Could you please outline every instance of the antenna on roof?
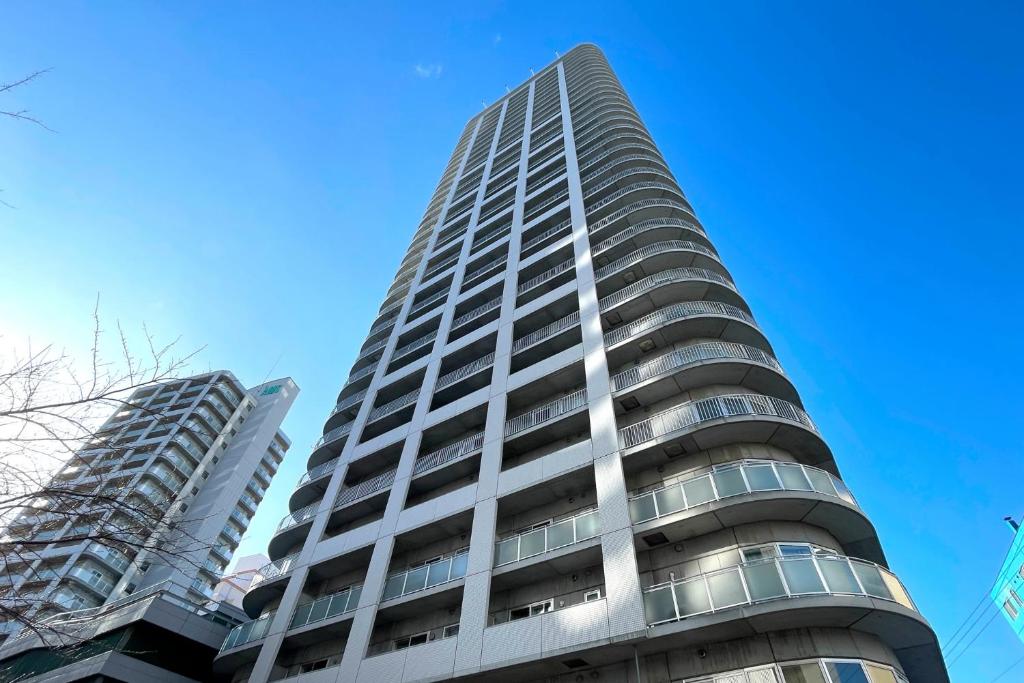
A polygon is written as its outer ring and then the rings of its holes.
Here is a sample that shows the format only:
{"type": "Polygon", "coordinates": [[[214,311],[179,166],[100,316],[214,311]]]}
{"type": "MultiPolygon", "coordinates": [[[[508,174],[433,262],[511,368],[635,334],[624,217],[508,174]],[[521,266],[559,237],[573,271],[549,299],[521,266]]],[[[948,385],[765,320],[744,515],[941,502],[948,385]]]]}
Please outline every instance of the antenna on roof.
{"type": "Polygon", "coordinates": [[[535,74],[534,70],[531,67],[530,70],[531,76],[534,76],[535,74]]]}
{"type": "Polygon", "coordinates": [[[487,105],[486,101],[481,100],[482,108],[486,108],[487,106],[487,105]]]}
{"type": "Polygon", "coordinates": [[[506,92],[506,93],[510,93],[511,91],[509,86],[507,85],[505,86],[506,92]]]}
{"type": "Polygon", "coordinates": [[[560,54],[557,50],[555,51],[556,59],[560,59],[560,54]]]}

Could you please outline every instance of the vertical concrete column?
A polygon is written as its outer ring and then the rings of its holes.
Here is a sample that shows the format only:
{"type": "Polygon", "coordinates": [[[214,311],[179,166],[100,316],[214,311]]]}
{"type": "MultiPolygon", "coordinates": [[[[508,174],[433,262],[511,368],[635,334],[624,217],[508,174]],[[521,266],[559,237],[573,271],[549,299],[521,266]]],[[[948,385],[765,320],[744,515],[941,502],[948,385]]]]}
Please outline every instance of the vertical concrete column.
{"type": "Polygon", "coordinates": [[[455,672],[471,672],[479,668],[482,652],[483,632],[487,625],[491,575],[497,519],[497,489],[501,466],[507,405],[505,391],[510,365],[524,201],[531,128],[534,86],[531,82],[528,90],[525,119],[503,289],[491,383],[477,491],[476,505],[455,662],[455,672]]]}
{"type": "MultiPolygon", "coordinates": [[[[409,425],[409,434],[404,443],[394,482],[384,512],[360,601],[360,612],[349,636],[339,672],[339,681],[354,680],[369,644],[380,596],[394,550],[396,529],[407,497],[410,481],[420,447],[424,422],[429,411],[441,363],[473,242],[472,235],[477,224],[484,194],[484,184],[480,183],[449,291],[449,295],[443,307],[437,333],[426,367],[424,377],[409,425]]],[[[462,175],[470,153],[480,132],[485,116],[480,116],[472,139],[465,152],[444,208],[440,216],[414,284],[406,301],[406,306],[411,306],[414,292],[422,280],[422,275],[462,175]]],[[[484,165],[483,177],[487,177],[493,160],[500,131],[507,105],[507,100],[502,106],[484,165]]],[[[390,344],[383,358],[389,358],[393,350],[390,344]]],[[[397,339],[398,331],[397,326],[392,339],[397,339]]]]}
{"type": "Polygon", "coordinates": [[[610,381],[597,296],[583,193],[570,110],[564,63],[560,62],[557,67],[563,120],[567,173],[582,334],[596,489],[602,527],[602,553],[612,638],[644,630],[646,626],[628,507],[628,499],[618,446],[617,425],[612,401],[610,381]]]}

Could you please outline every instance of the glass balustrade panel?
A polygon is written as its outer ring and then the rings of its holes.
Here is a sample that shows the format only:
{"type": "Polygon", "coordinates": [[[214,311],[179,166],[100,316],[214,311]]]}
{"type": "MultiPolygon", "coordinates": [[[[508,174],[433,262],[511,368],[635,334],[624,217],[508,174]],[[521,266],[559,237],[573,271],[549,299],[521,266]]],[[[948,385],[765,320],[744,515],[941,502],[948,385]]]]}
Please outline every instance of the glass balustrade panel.
{"type": "Polygon", "coordinates": [[[745,604],[748,602],[738,567],[708,575],[707,580],[714,608],[719,609],[741,604],[745,604]]]}
{"type": "Polygon", "coordinates": [[[807,558],[780,560],[781,568],[791,594],[800,594],[821,593],[826,591],[812,559],[807,558]]]}
{"type": "Polygon", "coordinates": [[[704,577],[699,577],[675,584],[673,587],[679,612],[679,616],[683,617],[708,611],[712,609],[704,577]]]}

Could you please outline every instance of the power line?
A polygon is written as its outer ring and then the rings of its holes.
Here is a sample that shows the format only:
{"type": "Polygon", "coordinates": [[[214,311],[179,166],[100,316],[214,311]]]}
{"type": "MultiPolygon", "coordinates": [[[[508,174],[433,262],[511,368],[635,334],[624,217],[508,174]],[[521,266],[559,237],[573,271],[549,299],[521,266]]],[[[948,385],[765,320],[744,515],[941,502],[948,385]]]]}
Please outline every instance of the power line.
{"type": "Polygon", "coordinates": [[[994,618],[999,615],[1000,611],[996,609],[982,627],[959,653],[946,665],[949,669],[969,650],[971,646],[977,639],[991,624],[994,618]]]}
{"type": "Polygon", "coordinates": [[[1023,655],[993,679],[990,683],[995,683],[1002,678],[1008,673],[1022,662],[1024,662],[1024,655],[1023,655]]]}

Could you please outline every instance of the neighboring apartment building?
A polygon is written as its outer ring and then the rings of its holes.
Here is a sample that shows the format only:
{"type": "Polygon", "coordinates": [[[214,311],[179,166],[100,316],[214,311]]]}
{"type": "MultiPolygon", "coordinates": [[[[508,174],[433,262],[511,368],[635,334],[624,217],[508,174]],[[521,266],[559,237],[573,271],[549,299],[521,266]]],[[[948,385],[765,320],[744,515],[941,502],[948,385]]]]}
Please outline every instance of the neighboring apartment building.
{"type": "Polygon", "coordinates": [[[1001,612],[1018,638],[1024,642],[1024,535],[1018,523],[1011,517],[1006,517],[1005,521],[1014,533],[1014,537],[990,593],[990,597],[1001,612]]]}
{"type": "Polygon", "coordinates": [[[222,576],[213,593],[212,600],[219,603],[226,602],[242,610],[242,600],[260,569],[270,561],[266,555],[260,554],[255,554],[238,558],[231,572],[222,576]]]}
{"type": "MultiPolygon", "coordinates": [[[[114,613],[121,627],[126,606],[154,602],[143,598],[162,597],[193,612],[211,612],[206,606],[291,443],[279,428],[299,390],[289,377],[246,389],[230,372],[218,371],[139,389],[97,432],[95,440],[85,445],[52,479],[51,489],[122,495],[125,507],[75,518],[73,509],[56,516],[41,496],[35,509],[24,510],[6,531],[8,539],[50,541],[46,546],[6,559],[8,596],[37,603],[26,617],[49,624],[79,623],[82,618],[114,613]],[[78,540],[92,529],[116,536],[99,540],[78,540]],[[138,516],[153,524],[139,527],[138,516]],[[156,519],[138,513],[147,509],[156,519]]],[[[43,659],[44,643],[27,630],[0,647],[0,669],[10,665],[13,657],[43,659]]],[[[101,619],[87,628],[104,633],[101,619]]],[[[10,623],[9,632],[16,633],[20,624],[10,623]]],[[[231,623],[231,616],[217,619],[231,623]]]]}
{"type": "Polygon", "coordinates": [[[283,679],[305,683],[457,680],[476,681],[811,682],[934,683],[948,680],[935,635],[887,564],[873,526],[842,480],[831,452],[629,99],[598,48],[582,44],[469,121],[342,389],[268,549],[271,560],[243,599],[250,621],[231,632],[214,666],[236,683],[283,679]]]}

